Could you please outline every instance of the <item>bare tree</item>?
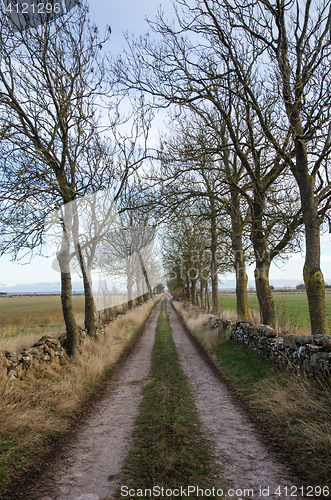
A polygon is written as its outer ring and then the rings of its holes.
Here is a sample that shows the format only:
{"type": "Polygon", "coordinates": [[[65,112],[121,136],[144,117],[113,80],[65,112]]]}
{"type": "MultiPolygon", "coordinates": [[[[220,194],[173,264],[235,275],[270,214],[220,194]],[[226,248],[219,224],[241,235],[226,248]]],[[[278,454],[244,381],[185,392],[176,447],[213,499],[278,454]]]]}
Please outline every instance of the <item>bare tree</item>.
{"type": "Polygon", "coordinates": [[[330,150],[330,74],[329,70],[330,44],[329,34],[331,19],[329,1],[303,2],[268,1],[254,2],[197,0],[194,4],[185,0],[177,0],[176,23],[167,23],[161,12],[155,22],[150,23],[152,29],[162,36],[161,42],[153,42],[149,36],[130,42],[129,65],[124,64],[122,57],[116,65],[119,80],[132,88],[138,88],[152,94],[161,106],[168,106],[173,103],[190,107],[201,112],[201,103],[209,102],[231,126],[231,116],[224,108],[224,103],[234,98],[239,98],[258,122],[265,139],[274,150],[274,174],[289,166],[299,186],[306,241],[306,259],[304,271],[313,334],[328,333],[326,317],[323,277],[320,268],[320,251],[319,238],[321,221],[329,208],[330,192],[328,157],[330,150]]]}
{"type": "MultiPolygon", "coordinates": [[[[218,230],[224,233],[231,242],[236,276],[237,310],[239,318],[248,320],[250,315],[248,306],[247,289],[247,276],[245,268],[245,254],[243,240],[244,231],[249,230],[256,261],[255,277],[262,322],[275,327],[273,298],[269,283],[269,270],[272,260],[281,256],[281,252],[293,250],[298,241],[293,238],[301,222],[296,192],[290,186],[290,182],[282,164],[278,165],[259,131],[259,126],[248,122],[243,109],[233,106],[230,130],[233,142],[227,129],[226,121],[217,119],[217,115],[206,108],[203,120],[191,113],[185,123],[181,115],[177,131],[172,122],[173,139],[165,138],[162,156],[165,165],[162,179],[168,183],[176,184],[181,194],[177,202],[184,204],[188,200],[203,198],[209,199],[210,211],[205,213],[214,228],[211,234],[216,234],[216,214],[218,230]],[[223,221],[227,218],[231,220],[231,230],[227,229],[223,221]],[[276,196],[278,203],[273,203],[276,196]]],[[[213,297],[218,301],[217,287],[213,297]]],[[[213,247],[216,256],[216,243],[213,247]]]]}
{"type": "MultiPolygon", "coordinates": [[[[220,236],[231,239],[233,258],[233,265],[236,275],[237,309],[239,319],[247,321],[250,317],[247,294],[247,276],[245,268],[245,253],[243,243],[244,219],[242,201],[243,197],[238,188],[244,169],[236,156],[230,154],[229,147],[224,131],[210,126],[206,119],[206,115],[213,115],[207,109],[204,120],[195,113],[183,114],[168,125],[172,132],[170,137],[164,137],[160,154],[161,164],[161,176],[162,182],[168,184],[175,183],[180,190],[181,198],[177,201],[185,204],[189,200],[195,200],[199,205],[201,216],[210,223],[212,269],[211,273],[213,313],[218,314],[218,285],[217,280],[218,268],[216,255],[220,236]],[[205,199],[209,207],[202,209],[199,199],[205,199]],[[231,229],[226,225],[225,220],[231,218],[231,229]]],[[[169,205],[174,204],[169,199],[169,205]]]]}
{"type": "MultiPolygon", "coordinates": [[[[87,14],[88,8],[82,4],[66,16],[25,31],[13,31],[5,16],[1,19],[1,41],[0,96],[2,172],[6,180],[6,190],[2,199],[5,229],[2,250],[16,252],[23,247],[30,249],[42,242],[43,224],[50,205],[53,209],[62,204],[71,202],[100,185],[100,175],[95,182],[86,160],[86,152],[97,131],[98,114],[97,102],[103,92],[103,64],[99,56],[102,45],[96,27],[89,24],[87,14]],[[38,200],[34,213],[43,206],[47,207],[45,214],[38,219],[30,215],[27,220],[33,220],[28,233],[24,235],[24,220],[18,235],[15,223],[15,210],[12,197],[8,196],[10,189],[19,193],[17,211],[24,205],[25,210],[34,198],[38,200]],[[16,235],[14,243],[9,240],[12,233],[16,235]]],[[[69,269],[70,234],[64,227],[63,242],[58,256],[61,269],[62,303],[68,341],[67,349],[69,354],[74,354],[77,344],[77,328],[71,305],[71,279],[69,269]]],[[[73,213],[65,212],[66,227],[72,227],[73,213]]]]}

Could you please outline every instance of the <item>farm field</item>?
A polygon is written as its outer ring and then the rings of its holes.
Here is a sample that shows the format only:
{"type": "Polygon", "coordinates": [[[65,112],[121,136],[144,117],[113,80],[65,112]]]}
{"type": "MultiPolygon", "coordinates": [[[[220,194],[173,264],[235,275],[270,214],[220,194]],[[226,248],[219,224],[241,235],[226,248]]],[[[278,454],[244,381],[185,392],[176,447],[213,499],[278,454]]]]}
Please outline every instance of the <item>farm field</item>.
{"type": "MultiPolygon", "coordinates": [[[[62,314],[61,301],[60,295],[15,295],[13,296],[4,296],[0,297],[0,350],[4,349],[18,351],[26,347],[29,347],[43,335],[60,335],[64,330],[64,322],[62,314]]],[[[84,323],[84,295],[73,295],[73,304],[76,320],[81,327],[84,323]]]]}
{"type": "MultiPolygon", "coordinates": [[[[29,347],[44,335],[49,335],[57,337],[66,330],[62,314],[61,299],[60,295],[9,295],[7,296],[0,296],[0,350],[8,350],[18,352],[25,348],[29,347]]],[[[84,295],[72,295],[75,318],[78,325],[84,328],[84,295]]],[[[120,304],[125,303],[127,296],[124,294],[116,294],[112,298],[115,303],[120,304]]]]}
{"type": "MultiPolygon", "coordinates": [[[[276,318],[280,329],[285,331],[290,329],[310,331],[310,325],[308,303],[306,293],[275,292],[274,295],[276,318]]],[[[235,294],[220,294],[219,298],[220,309],[236,312],[236,298],[235,294]]],[[[250,293],[248,296],[250,309],[258,313],[259,310],[257,298],[256,294],[250,293]]],[[[326,303],[330,332],[331,330],[331,294],[326,292],[326,303]]]]}

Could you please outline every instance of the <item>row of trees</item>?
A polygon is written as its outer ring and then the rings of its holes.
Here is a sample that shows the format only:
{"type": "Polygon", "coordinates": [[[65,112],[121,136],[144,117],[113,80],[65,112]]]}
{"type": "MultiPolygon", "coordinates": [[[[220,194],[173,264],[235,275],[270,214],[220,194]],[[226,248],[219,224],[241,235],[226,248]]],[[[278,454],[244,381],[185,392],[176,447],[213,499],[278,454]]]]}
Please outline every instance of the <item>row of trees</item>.
{"type": "MultiPolygon", "coordinates": [[[[183,213],[194,197],[209,211],[212,286],[216,289],[217,273],[215,266],[215,211],[228,214],[237,279],[238,314],[245,319],[247,315],[247,277],[245,271],[245,231],[248,231],[254,260],[256,287],[263,322],[274,325],[274,306],[268,279],[270,262],[296,243],[294,237],[304,230],[306,256],[303,274],[308,298],[313,335],[328,333],[324,281],[320,266],[320,233],[323,222],[328,216],[331,200],[330,168],[331,132],[330,110],[331,94],[330,52],[331,2],[327,0],[297,2],[293,0],[265,0],[261,2],[233,0],[175,0],[175,22],[168,22],[161,11],[150,25],[157,37],[155,41],[149,36],[131,41],[126,55],[112,63],[120,85],[148,93],[159,107],[175,106],[179,131],[170,141],[164,141],[160,157],[162,164],[155,179],[164,183],[163,192],[183,213]],[[193,127],[183,123],[184,115],[193,127]]],[[[200,210],[196,204],[195,215],[200,210]]]]}
{"type": "Polygon", "coordinates": [[[45,19],[39,26],[15,31],[4,12],[0,23],[0,50],[1,252],[12,252],[15,257],[23,250],[31,251],[42,246],[54,209],[60,209],[61,243],[57,258],[61,274],[63,311],[67,329],[69,354],[76,352],[77,328],[72,309],[70,263],[75,256],[84,280],[86,326],[91,335],[95,329],[95,316],[91,280],[93,265],[118,276],[125,255],[128,294],[131,298],[133,288],[142,289],[141,282],[150,290],[148,270],[160,279],[158,260],[153,249],[143,257],[141,250],[151,239],[156,223],[164,228],[165,262],[170,275],[169,286],[183,290],[196,302],[197,282],[204,302],[211,282],[213,313],[218,311],[218,274],[235,269],[238,316],[245,320],[249,318],[246,265],[255,262],[255,280],[262,322],[274,326],[275,316],[269,273],[271,262],[298,248],[304,234],[306,255],[304,273],[313,335],[328,333],[323,276],[320,267],[320,226],[328,219],[331,200],[330,156],[331,146],[331,81],[330,64],[331,0],[296,2],[292,0],[241,1],[237,0],[175,0],[175,22],[168,23],[161,12],[150,25],[157,39],[148,36],[128,42],[127,53],[118,58],[104,58],[103,49],[111,31],[101,40],[96,26],[89,25],[87,7],[82,3],[61,17],[45,19]],[[137,173],[147,156],[147,139],[155,107],[171,109],[170,131],[162,134],[154,166],[137,173]],[[117,92],[131,93],[132,111],[125,119],[120,111],[121,95],[117,92]],[[118,213],[126,213],[125,228],[116,228],[118,213]],[[88,206],[88,218],[78,216],[88,206]],[[123,121],[126,125],[125,135],[120,134],[123,121]],[[136,227],[140,227],[139,237],[134,236],[136,227]]]}
{"type": "Polygon", "coordinates": [[[143,99],[132,100],[130,115],[124,116],[119,110],[119,103],[106,77],[103,47],[110,35],[110,29],[101,40],[97,27],[89,24],[87,4],[81,3],[64,16],[44,18],[39,25],[25,29],[14,29],[10,17],[1,11],[0,32],[0,155],[1,252],[11,252],[15,258],[25,253],[41,252],[50,232],[57,233],[56,224],[62,233],[57,259],[61,276],[61,299],[67,334],[67,350],[70,355],[75,353],[77,346],[77,327],[72,306],[71,265],[75,257],[83,278],[85,298],[85,325],[90,335],[95,333],[95,306],[92,290],[91,275],[99,243],[115,229],[118,213],[126,209],[124,200],[128,197],[131,182],[146,155],[146,142],[152,116],[144,107],[143,99]],[[121,133],[123,121],[126,125],[126,134],[121,133]]]}
{"type": "MultiPolygon", "coordinates": [[[[161,166],[156,174],[164,185],[164,202],[172,196],[171,206],[176,207],[175,221],[182,218],[190,218],[192,228],[190,237],[186,236],[190,230],[178,229],[182,234],[181,245],[186,244],[192,254],[205,255],[209,253],[213,309],[214,314],[218,313],[218,274],[234,270],[237,278],[237,315],[244,320],[249,320],[249,310],[248,305],[246,263],[256,262],[255,274],[257,295],[259,300],[262,322],[275,326],[275,320],[273,299],[269,283],[269,269],[273,260],[281,258],[287,253],[298,249],[302,233],[302,221],[299,196],[294,181],[286,170],[268,185],[270,165],[267,161],[268,152],[264,150],[262,142],[260,151],[261,163],[255,170],[246,170],[236,155],[231,150],[225,127],[221,133],[220,144],[210,130],[199,120],[194,120],[194,114],[180,119],[177,128],[172,122],[172,133],[162,141],[161,166]],[[196,232],[202,236],[203,245],[194,243],[196,232]],[[258,176],[260,183],[254,184],[258,176]]],[[[195,267],[193,262],[198,260],[198,256],[185,258],[191,273],[205,267],[200,261],[195,267]]],[[[245,131],[241,122],[242,144],[245,140],[245,131]]],[[[175,222],[172,231],[177,231],[175,222]]]]}

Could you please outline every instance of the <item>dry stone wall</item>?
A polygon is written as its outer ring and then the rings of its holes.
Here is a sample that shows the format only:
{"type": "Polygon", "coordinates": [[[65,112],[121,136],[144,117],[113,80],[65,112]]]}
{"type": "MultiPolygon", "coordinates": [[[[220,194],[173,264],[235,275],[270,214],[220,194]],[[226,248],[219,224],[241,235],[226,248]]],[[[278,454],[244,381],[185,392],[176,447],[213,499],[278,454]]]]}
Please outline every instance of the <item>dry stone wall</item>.
{"type": "MultiPolygon", "coordinates": [[[[0,368],[6,372],[10,380],[21,379],[28,369],[36,369],[41,368],[46,364],[54,362],[63,363],[66,357],[65,353],[66,341],[66,333],[63,333],[58,339],[47,335],[38,340],[31,348],[24,349],[19,353],[6,350],[0,351],[0,368]]],[[[102,323],[96,330],[96,335],[103,334],[105,325],[128,312],[123,310],[111,317],[102,323]]],[[[78,335],[79,345],[82,344],[87,336],[87,331],[79,328],[78,335]]],[[[137,304],[135,307],[141,306],[143,304],[137,304]]]]}
{"type": "Polygon", "coordinates": [[[243,322],[237,322],[233,323],[228,320],[223,321],[211,315],[211,326],[214,328],[219,328],[223,331],[228,331],[228,336],[248,348],[253,350],[266,359],[270,360],[280,367],[286,367],[299,373],[303,371],[309,377],[314,376],[320,379],[331,375],[331,336],[320,335],[313,337],[312,335],[300,336],[289,333],[281,337],[277,337],[277,332],[268,326],[264,325],[253,325],[243,322]]]}
{"type": "MultiPolygon", "coordinates": [[[[36,370],[44,365],[57,361],[57,362],[62,363],[65,358],[65,352],[66,334],[62,334],[58,339],[45,335],[34,344],[31,348],[23,349],[21,353],[17,353],[10,351],[0,351],[0,366],[7,371],[7,374],[10,380],[20,379],[26,371],[32,368],[36,370]]],[[[79,342],[81,343],[86,336],[85,330],[79,330],[79,342]]]]}
{"type": "MultiPolygon", "coordinates": [[[[58,339],[50,336],[46,335],[41,338],[28,349],[24,349],[19,353],[5,350],[0,352],[0,367],[5,370],[10,380],[21,379],[25,372],[30,369],[40,369],[46,364],[54,362],[63,363],[66,356],[65,352],[66,342],[66,333],[63,333],[58,339]]],[[[78,331],[78,337],[79,345],[82,344],[87,336],[86,330],[80,329],[78,331]]],[[[104,327],[100,326],[96,331],[96,335],[104,333],[104,327]]]]}

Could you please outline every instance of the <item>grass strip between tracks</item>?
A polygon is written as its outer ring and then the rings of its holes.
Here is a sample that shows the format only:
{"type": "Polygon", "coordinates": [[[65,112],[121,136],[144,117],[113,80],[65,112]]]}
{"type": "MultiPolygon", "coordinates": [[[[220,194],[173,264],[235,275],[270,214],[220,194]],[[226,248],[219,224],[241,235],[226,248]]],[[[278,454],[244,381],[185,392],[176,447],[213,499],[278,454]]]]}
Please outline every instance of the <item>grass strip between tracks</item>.
{"type": "MultiPolygon", "coordinates": [[[[135,491],[134,498],[153,498],[148,492],[145,496],[145,489],[151,489],[155,486],[171,489],[196,485],[203,489],[216,487],[217,473],[212,461],[210,446],[202,434],[200,424],[192,398],[187,378],[183,374],[179,365],[166,310],[166,302],[164,300],[158,322],[152,362],[151,381],[145,386],[144,396],[133,437],[133,446],[122,470],[122,485],[135,491]]],[[[119,489],[117,493],[117,498],[123,498],[123,491],[119,489]]],[[[195,494],[185,498],[198,498],[195,494]]],[[[199,498],[208,498],[202,495],[199,498]]]]}

